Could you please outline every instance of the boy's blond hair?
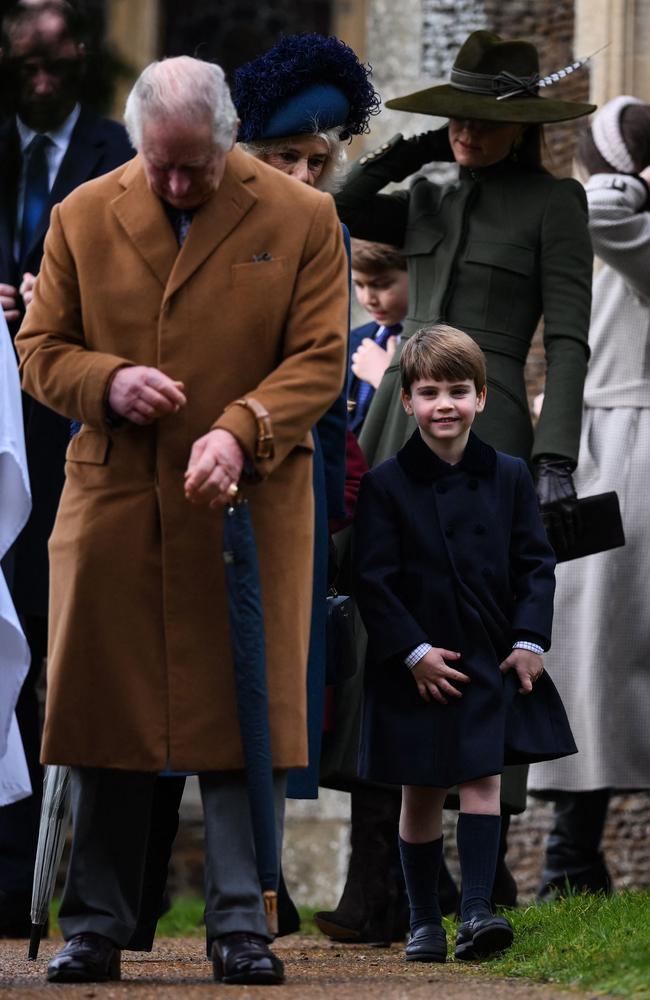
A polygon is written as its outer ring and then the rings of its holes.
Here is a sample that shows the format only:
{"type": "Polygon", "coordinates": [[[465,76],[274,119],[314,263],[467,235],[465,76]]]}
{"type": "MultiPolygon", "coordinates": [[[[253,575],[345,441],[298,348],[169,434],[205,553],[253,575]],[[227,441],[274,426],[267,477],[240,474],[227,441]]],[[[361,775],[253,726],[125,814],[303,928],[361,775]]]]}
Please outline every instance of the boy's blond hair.
{"type": "Polygon", "coordinates": [[[352,261],[351,265],[352,269],[367,275],[381,274],[392,269],[407,271],[407,261],[405,256],[394,246],[382,243],[368,241],[352,237],[351,242],[352,261]]]}
{"type": "Polygon", "coordinates": [[[439,324],[418,331],[406,341],[400,359],[401,386],[404,392],[410,395],[413,382],[424,379],[455,381],[473,380],[478,394],[486,385],[486,367],[484,354],[478,345],[470,336],[458,329],[444,324],[439,324]]]}

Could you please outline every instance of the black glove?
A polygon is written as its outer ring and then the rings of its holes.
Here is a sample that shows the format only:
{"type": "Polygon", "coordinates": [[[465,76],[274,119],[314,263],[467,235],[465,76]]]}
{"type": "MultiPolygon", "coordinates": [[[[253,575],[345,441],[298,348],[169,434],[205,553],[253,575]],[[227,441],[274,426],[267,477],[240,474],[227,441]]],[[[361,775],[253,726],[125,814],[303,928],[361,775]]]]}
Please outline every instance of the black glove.
{"type": "Polygon", "coordinates": [[[549,540],[558,555],[574,545],[580,529],[579,511],[576,491],[571,477],[575,466],[570,460],[552,456],[541,456],[535,463],[535,472],[536,490],[542,518],[549,540]]]}
{"type": "Polygon", "coordinates": [[[404,140],[396,144],[391,152],[387,154],[395,161],[395,167],[391,172],[392,180],[399,181],[416,172],[425,164],[431,162],[453,162],[454,158],[449,141],[448,126],[446,125],[438,129],[420,134],[404,140]]]}

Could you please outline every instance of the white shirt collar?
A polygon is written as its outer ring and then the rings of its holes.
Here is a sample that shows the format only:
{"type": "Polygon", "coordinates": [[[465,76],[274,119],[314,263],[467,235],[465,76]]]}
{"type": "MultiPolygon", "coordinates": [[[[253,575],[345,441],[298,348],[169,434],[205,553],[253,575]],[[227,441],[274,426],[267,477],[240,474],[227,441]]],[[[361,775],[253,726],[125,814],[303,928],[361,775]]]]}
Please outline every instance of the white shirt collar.
{"type": "MultiPolygon", "coordinates": [[[[44,133],[61,152],[65,153],[69,144],[72,132],[78,120],[81,109],[80,105],[77,103],[70,114],[58,128],[48,131],[44,133]]],[[[34,138],[38,133],[25,124],[17,115],[16,117],[16,124],[19,135],[21,148],[21,152],[24,152],[34,138]]]]}

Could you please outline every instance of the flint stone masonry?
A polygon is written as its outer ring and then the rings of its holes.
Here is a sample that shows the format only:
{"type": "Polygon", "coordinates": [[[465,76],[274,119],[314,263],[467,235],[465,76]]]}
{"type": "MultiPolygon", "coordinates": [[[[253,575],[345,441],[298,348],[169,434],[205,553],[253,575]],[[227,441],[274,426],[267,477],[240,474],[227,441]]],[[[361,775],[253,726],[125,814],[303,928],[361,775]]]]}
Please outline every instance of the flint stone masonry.
{"type": "MultiPolygon", "coordinates": [[[[321,790],[319,801],[288,801],[283,866],[285,878],[295,902],[299,905],[326,909],[335,907],[344,884],[349,854],[349,796],[330,790],[321,790]]],[[[650,791],[617,795],[612,800],[603,842],[603,847],[616,889],[650,888],[650,853],[648,849],[648,831],[650,827],[650,791]]],[[[552,804],[531,798],[526,812],[512,818],[509,841],[508,862],[517,880],[521,903],[527,903],[533,899],[542,871],[544,842],[552,821],[552,804]]],[[[202,894],[203,848],[203,828],[197,779],[189,779],[183,803],[181,825],[173,853],[169,883],[172,894],[202,894]]],[[[455,842],[456,812],[445,812],[444,828],[447,862],[457,881],[459,876],[455,842]]]]}

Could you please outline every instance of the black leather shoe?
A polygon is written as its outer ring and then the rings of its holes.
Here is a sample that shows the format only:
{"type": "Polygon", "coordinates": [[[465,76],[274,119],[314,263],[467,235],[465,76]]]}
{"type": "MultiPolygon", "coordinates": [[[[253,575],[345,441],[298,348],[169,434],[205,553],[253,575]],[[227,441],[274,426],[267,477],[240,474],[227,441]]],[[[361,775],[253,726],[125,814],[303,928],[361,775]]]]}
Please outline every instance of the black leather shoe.
{"type": "Polygon", "coordinates": [[[272,953],[264,937],[251,933],[237,932],[216,937],[212,947],[212,956],[214,975],[216,981],[228,984],[249,985],[270,985],[284,983],[284,967],[282,961],[272,953]]]}
{"type": "Polygon", "coordinates": [[[121,978],[120,961],[120,951],[109,938],[91,932],[75,934],[66,943],[63,949],[57,953],[48,965],[47,978],[49,982],[61,982],[72,983],[117,981],[121,978]]]}
{"type": "Polygon", "coordinates": [[[456,940],[455,957],[460,960],[484,959],[503,951],[511,946],[513,939],[513,928],[507,919],[501,916],[482,915],[474,917],[458,926],[456,940]]]}
{"type": "Polygon", "coordinates": [[[444,929],[438,924],[425,924],[416,929],[411,936],[405,950],[406,961],[434,962],[445,963],[447,955],[447,941],[444,929]]]}

